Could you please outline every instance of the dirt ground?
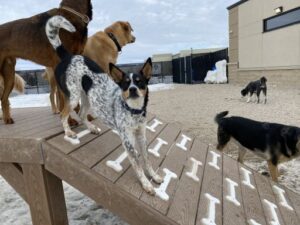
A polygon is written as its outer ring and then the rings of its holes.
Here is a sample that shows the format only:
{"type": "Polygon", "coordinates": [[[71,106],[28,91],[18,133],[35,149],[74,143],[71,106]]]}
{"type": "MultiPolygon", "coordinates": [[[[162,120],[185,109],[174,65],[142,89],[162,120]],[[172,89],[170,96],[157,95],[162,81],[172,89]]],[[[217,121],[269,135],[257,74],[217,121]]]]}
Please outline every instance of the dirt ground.
{"type": "MultiPolygon", "coordinates": [[[[217,127],[214,121],[214,116],[219,112],[229,110],[229,115],[234,115],[241,116],[261,121],[276,122],[300,127],[300,89],[295,89],[281,88],[276,85],[268,85],[268,99],[267,104],[246,103],[246,98],[242,99],[240,93],[242,86],[230,84],[211,85],[205,84],[197,85],[174,85],[174,89],[158,92],[150,93],[150,102],[149,111],[155,114],[164,121],[178,123],[187,134],[196,136],[204,142],[208,144],[216,145],[217,137],[216,133],[217,127]]],[[[282,174],[280,178],[280,183],[300,193],[300,177],[298,177],[298,171],[300,171],[300,159],[292,162],[286,163],[279,167],[282,174]]],[[[255,157],[252,153],[247,153],[245,163],[252,168],[261,172],[267,171],[266,163],[259,158],[255,157]]],[[[231,142],[225,152],[235,158],[238,150],[236,144],[231,142]]]]}

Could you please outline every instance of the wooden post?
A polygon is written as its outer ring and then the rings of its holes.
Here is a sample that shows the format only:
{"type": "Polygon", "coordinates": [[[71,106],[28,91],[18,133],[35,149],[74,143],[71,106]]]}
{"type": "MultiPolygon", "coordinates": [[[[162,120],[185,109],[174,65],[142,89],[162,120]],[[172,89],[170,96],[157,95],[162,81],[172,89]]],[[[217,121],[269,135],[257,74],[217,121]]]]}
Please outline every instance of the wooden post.
{"type": "Polygon", "coordinates": [[[23,171],[26,191],[27,195],[27,201],[30,207],[31,214],[32,220],[33,225],[68,225],[68,221],[66,208],[64,194],[61,180],[49,172],[45,170],[43,165],[35,164],[22,164],[23,171]]]}

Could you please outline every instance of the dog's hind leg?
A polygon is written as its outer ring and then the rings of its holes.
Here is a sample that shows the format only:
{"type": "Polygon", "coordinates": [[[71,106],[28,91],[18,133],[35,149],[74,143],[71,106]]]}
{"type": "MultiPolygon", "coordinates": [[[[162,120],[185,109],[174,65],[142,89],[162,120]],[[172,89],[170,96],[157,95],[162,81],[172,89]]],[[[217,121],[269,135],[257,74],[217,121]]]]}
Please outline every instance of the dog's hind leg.
{"type": "Polygon", "coordinates": [[[244,161],[244,157],[247,151],[241,144],[238,144],[239,149],[238,156],[238,162],[243,163],[244,161]]]}
{"type": "Polygon", "coordinates": [[[227,144],[230,140],[231,136],[221,128],[221,127],[219,124],[217,135],[218,141],[217,148],[219,151],[223,151],[223,150],[227,144]]]}
{"type": "Polygon", "coordinates": [[[4,75],[0,74],[0,98],[1,100],[4,90],[4,81],[3,76],[4,75]]]}
{"type": "Polygon", "coordinates": [[[87,96],[86,93],[82,92],[81,93],[81,105],[80,109],[79,114],[80,117],[83,122],[93,134],[99,134],[101,130],[100,128],[99,128],[95,125],[90,122],[88,118],[88,113],[90,108],[90,104],[87,96]]]}
{"type": "Polygon", "coordinates": [[[270,173],[271,176],[273,181],[277,182],[278,180],[279,173],[277,165],[274,165],[272,161],[273,160],[269,160],[267,161],[268,165],[268,166],[270,173]]]}
{"type": "Polygon", "coordinates": [[[137,144],[142,153],[142,156],[145,163],[146,170],[155,183],[157,183],[159,184],[163,182],[163,178],[156,173],[153,168],[148,156],[147,144],[146,135],[146,125],[143,125],[139,127],[136,133],[136,138],[137,144]]]}
{"type": "Polygon", "coordinates": [[[4,59],[1,70],[3,76],[4,82],[4,88],[3,93],[1,98],[1,102],[3,114],[3,119],[6,124],[13,124],[14,122],[12,118],[11,119],[10,108],[9,96],[14,86],[15,76],[15,69],[16,59],[14,58],[6,58],[8,59],[4,59]]]}

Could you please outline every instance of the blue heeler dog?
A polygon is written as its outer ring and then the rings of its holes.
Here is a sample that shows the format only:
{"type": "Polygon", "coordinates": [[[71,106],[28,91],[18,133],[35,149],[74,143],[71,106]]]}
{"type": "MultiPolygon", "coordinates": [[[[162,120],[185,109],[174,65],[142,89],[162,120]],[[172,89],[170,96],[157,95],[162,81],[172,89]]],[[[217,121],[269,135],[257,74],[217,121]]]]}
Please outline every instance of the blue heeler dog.
{"type": "Polygon", "coordinates": [[[54,16],[47,21],[46,28],[46,33],[50,42],[61,59],[61,63],[57,67],[55,71],[55,75],[58,85],[66,97],[67,101],[61,115],[66,137],[76,139],[76,133],[71,130],[68,123],[68,117],[80,100],[82,105],[80,115],[83,122],[92,133],[98,133],[99,129],[87,120],[87,113],[90,109],[93,115],[97,116],[107,125],[118,132],[133,168],[144,189],[149,193],[154,195],[155,191],[153,186],[145,174],[139,158],[139,154],[135,148],[135,144],[141,150],[147,173],[157,183],[161,183],[163,180],[153,169],[148,157],[146,141],[146,109],[148,101],[148,82],[151,77],[152,69],[152,63],[150,58],[146,61],[139,74],[126,74],[113,64],[109,64],[110,72],[110,76],[99,71],[101,71],[98,65],[88,58],[81,55],[71,55],[62,45],[59,36],[59,29],[62,28],[70,32],[75,32],[74,26],[62,16],[54,16]]]}

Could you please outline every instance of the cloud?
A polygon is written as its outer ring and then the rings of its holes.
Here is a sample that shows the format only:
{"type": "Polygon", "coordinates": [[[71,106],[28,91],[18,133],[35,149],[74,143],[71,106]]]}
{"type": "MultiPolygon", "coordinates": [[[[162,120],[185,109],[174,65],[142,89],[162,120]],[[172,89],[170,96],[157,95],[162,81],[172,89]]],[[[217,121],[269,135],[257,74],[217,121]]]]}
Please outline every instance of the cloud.
{"type": "MultiPolygon", "coordinates": [[[[115,21],[120,20],[129,21],[134,28],[137,39],[136,43],[125,47],[119,58],[119,63],[142,61],[153,54],[166,52],[167,53],[176,53],[184,48],[203,48],[228,46],[228,12],[226,7],[236,2],[238,0],[215,0],[213,1],[195,0],[102,0],[92,0],[94,11],[94,18],[89,27],[89,36],[101,30],[115,21]]],[[[12,0],[0,5],[1,14],[0,17],[0,23],[30,16],[58,6],[60,2],[59,0],[50,0],[46,1],[34,0],[21,0],[23,1],[12,0]]]]}

